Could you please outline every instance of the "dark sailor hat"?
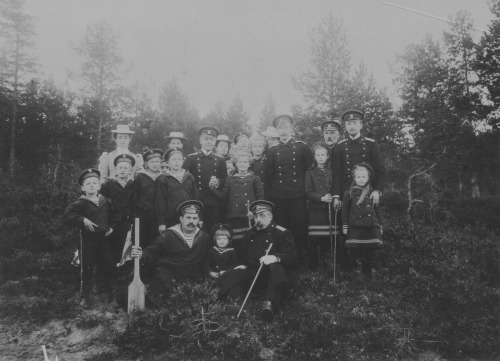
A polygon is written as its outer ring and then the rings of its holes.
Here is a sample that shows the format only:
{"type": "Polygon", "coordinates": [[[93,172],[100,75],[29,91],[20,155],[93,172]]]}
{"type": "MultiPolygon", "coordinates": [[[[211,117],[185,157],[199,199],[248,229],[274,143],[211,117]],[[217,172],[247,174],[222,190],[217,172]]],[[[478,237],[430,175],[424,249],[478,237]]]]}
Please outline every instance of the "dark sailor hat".
{"type": "Polygon", "coordinates": [[[113,163],[115,167],[116,167],[118,163],[122,162],[126,162],[130,164],[133,168],[136,162],[135,159],[131,155],[124,153],[119,155],[114,159],[113,163]]]}
{"type": "Polygon", "coordinates": [[[203,206],[202,202],[195,200],[189,200],[182,203],[177,207],[177,211],[179,215],[184,215],[185,213],[194,214],[198,214],[202,211],[203,207],[203,206]]]}
{"type": "Polygon", "coordinates": [[[339,120],[339,118],[332,118],[334,119],[329,119],[322,123],[321,125],[321,129],[323,132],[327,130],[333,130],[337,129],[339,132],[341,129],[341,124],[339,120]]]}
{"type": "Polygon", "coordinates": [[[274,203],[271,202],[266,200],[256,200],[250,204],[250,211],[254,214],[258,214],[263,212],[264,211],[270,211],[272,212],[274,208],[274,203]]]}
{"type": "Polygon", "coordinates": [[[273,127],[277,128],[278,124],[284,122],[289,122],[292,126],[293,124],[293,119],[290,115],[282,114],[283,115],[279,115],[273,119],[272,123],[273,127]]]}
{"type": "Polygon", "coordinates": [[[160,149],[151,149],[143,153],[143,156],[144,162],[148,162],[150,160],[154,158],[161,158],[163,154],[163,151],[160,149]]]}
{"type": "Polygon", "coordinates": [[[363,120],[364,118],[364,117],[363,113],[357,110],[347,110],[347,111],[343,113],[341,117],[344,122],[346,121],[353,120],[363,120]]]}
{"type": "Polygon", "coordinates": [[[204,126],[199,129],[199,134],[202,135],[208,135],[216,137],[219,135],[219,130],[214,127],[208,126],[204,126]]]}
{"type": "Polygon", "coordinates": [[[235,144],[237,143],[240,138],[245,137],[250,138],[250,135],[248,133],[244,132],[239,132],[234,136],[233,140],[235,144]]]}
{"type": "Polygon", "coordinates": [[[90,168],[85,170],[79,175],[78,180],[78,184],[82,186],[83,186],[84,181],[89,178],[100,178],[100,173],[97,169],[93,168],[90,168]]]}
{"type": "Polygon", "coordinates": [[[179,148],[170,148],[164,153],[163,157],[165,161],[168,161],[173,154],[181,154],[183,157],[184,155],[183,151],[179,148]]]}
{"type": "Polygon", "coordinates": [[[211,232],[213,238],[217,230],[225,230],[229,232],[231,237],[232,237],[233,233],[233,231],[232,227],[227,224],[221,223],[217,223],[219,224],[216,224],[212,227],[211,232]]]}

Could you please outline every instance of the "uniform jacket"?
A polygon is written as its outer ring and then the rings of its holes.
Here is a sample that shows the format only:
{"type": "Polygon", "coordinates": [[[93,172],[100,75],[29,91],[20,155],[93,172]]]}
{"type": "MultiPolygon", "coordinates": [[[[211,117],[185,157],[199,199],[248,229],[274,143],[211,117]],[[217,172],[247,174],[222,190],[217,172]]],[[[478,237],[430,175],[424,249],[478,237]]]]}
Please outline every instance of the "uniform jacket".
{"type": "Polygon", "coordinates": [[[99,159],[98,169],[101,175],[101,183],[108,178],[116,177],[116,169],[114,165],[114,161],[117,156],[125,153],[131,155],[135,160],[135,164],[131,171],[131,177],[133,178],[138,170],[142,169],[144,164],[143,158],[141,154],[135,154],[128,150],[124,151],[115,149],[114,151],[109,152],[103,152],[99,159]]]}
{"type": "Polygon", "coordinates": [[[111,200],[114,204],[120,208],[121,214],[121,222],[132,222],[132,210],[135,202],[134,195],[134,180],[129,178],[123,187],[116,178],[108,178],[102,185],[99,192],[105,197],[111,200]]]}
{"type": "Polygon", "coordinates": [[[264,177],[265,161],[265,157],[264,155],[259,159],[255,159],[254,158],[253,163],[249,169],[251,171],[257,176],[258,176],[263,184],[264,184],[264,177]]]}
{"type": "Polygon", "coordinates": [[[208,251],[204,264],[206,274],[210,274],[210,272],[218,272],[225,271],[238,265],[238,263],[235,251],[233,248],[226,248],[221,252],[215,247],[211,247],[208,251]]]}
{"type": "Polygon", "coordinates": [[[374,178],[372,184],[374,190],[382,191],[385,185],[386,175],[386,170],[380,150],[376,141],[370,138],[362,136],[354,140],[350,138],[342,140],[335,146],[332,161],[333,182],[332,187],[332,195],[341,197],[346,189],[352,184],[352,179],[351,172],[354,166],[359,163],[364,162],[370,165],[374,170],[374,178]]]}
{"type": "Polygon", "coordinates": [[[161,225],[166,224],[166,219],[177,216],[177,207],[183,202],[189,200],[199,200],[199,192],[193,175],[186,171],[183,175],[181,183],[172,175],[168,173],[161,175],[158,180],[157,212],[159,217],[158,224],[161,225]]]}
{"type": "Polygon", "coordinates": [[[248,204],[264,198],[264,189],[259,177],[251,173],[247,173],[245,177],[241,177],[236,174],[227,177],[226,181],[221,190],[214,189],[212,190],[219,198],[224,200],[227,204],[226,213],[226,219],[247,218],[248,208],[248,204]]]}
{"type": "Polygon", "coordinates": [[[179,224],[166,230],[159,235],[143,252],[142,263],[152,265],[158,265],[161,273],[162,268],[171,269],[175,274],[177,278],[188,279],[200,278],[203,274],[203,263],[207,253],[210,243],[209,236],[201,230],[197,230],[191,249],[179,232],[179,224]]]}
{"type": "Polygon", "coordinates": [[[331,174],[329,166],[324,170],[322,170],[317,166],[306,171],[305,184],[305,188],[306,196],[309,202],[309,210],[323,210],[328,211],[328,203],[321,201],[321,197],[322,197],[329,193],[331,188],[331,174]]]}
{"type": "Polygon", "coordinates": [[[314,159],[312,151],[305,143],[292,139],[287,142],[280,144],[269,149],[265,163],[265,191],[266,199],[278,198],[279,199],[287,199],[300,198],[305,196],[305,173],[313,164],[314,159]]]}
{"type": "Polygon", "coordinates": [[[160,175],[155,179],[151,178],[145,171],[139,171],[135,176],[134,182],[135,204],[133,212],[134,212],[134,217],[151,216],[157,217],[156,209],[157,192],[160,175]]]}
{"type": "Polygon", "coordinates": [[[193,175],[200,193],[200,201],[206,206],[219,206],[219,201],[214,193],[210,189],[208,185],[212,176],[215,176],[219,182],[219,189],[223,187],[227,174],[227,170],[225,161],[222,157],[212,154],[206,155],[200,150],[199,152],[188,155],[184,161],[183,168],[189,171],[193,175]]]}
{"type": "Polygon", "coordinates": [[[259,259],[263,256],[271,243],[273,244],[269,255],[275,255],[280,259],[280,263],[285,267],[295,267],[298,261],[296,248],[292,233],[284,228],[272,222],[269,226],[262,230],[258,230],[254,225],[245,235],[244,241],[244,253],[240,261],[249,268],[258,268],[260,265],[259,259]]]}
{"type": "Polygon", "coordinates": [[[67,207],[62,217],[64,224],[71,226],[76,226],[81,227],[84,233],[92,233],[107,232],[110,228],[115,229],[121,218],[120,209],[108,199],[101,195],[99,195],[98,205],[84,196],[81,197],[67,207]],[[84,225],[84,217],[98,225],[94,227],[94,231],[89,231],[84,225]]]}
{"type": "Polygon", "coordinates": [[[346,191],[344,195],[341,216],[342,214],[342,224],[348,226],[349,228],[354,227],[381,227],[381,223],[378,208],[373,206],[373,199],[370,199],[370,194],[368,194],[360,205],[356,205],[356,204],[360,197],[362,190],[357,188],[352,190],[352,198],[349,190],[346,191]]]}

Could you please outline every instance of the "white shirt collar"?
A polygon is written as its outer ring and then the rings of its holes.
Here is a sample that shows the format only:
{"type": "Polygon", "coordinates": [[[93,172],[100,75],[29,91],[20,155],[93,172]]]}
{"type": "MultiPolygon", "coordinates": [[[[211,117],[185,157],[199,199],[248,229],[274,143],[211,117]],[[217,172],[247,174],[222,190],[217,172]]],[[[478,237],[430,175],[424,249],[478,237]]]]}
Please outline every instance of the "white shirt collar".
{"type": "Polygon", "coordinates": [[[359,132],[355,137],[351,137],[349,134],[349,138],[353,140],[357,139],[361,136],[359,132]]]}
{"type": "Polygon", "coordinates": [[[211,151],[206,151],[206,150],[202,148],[201,151],[207,156],[211,154],[213,152],[211,151]]]}

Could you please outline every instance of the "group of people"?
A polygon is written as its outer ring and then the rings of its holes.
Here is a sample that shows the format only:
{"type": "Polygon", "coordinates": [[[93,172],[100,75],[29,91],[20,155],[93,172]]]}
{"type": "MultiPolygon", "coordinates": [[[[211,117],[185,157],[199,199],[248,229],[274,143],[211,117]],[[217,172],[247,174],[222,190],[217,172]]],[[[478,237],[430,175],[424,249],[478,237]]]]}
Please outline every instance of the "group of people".
{"type": "Polygon", "coordinates": [[[294,120],[290,115],[280,115],[273,120],[272,126],[256,136],[241,131],[231,140],[213,127],[206,126],[199,129],[200,150],[192,154],[184,155],[183,146],[186,139],[181,132],[171,132],[167,138],[168,150],[151,149],[142,154],[134,154],[128,148],[133,133],[127,125],[119,125],[113,132],[117,149],[100,157],[98,169],[88,168],[77,178],[84,194],[66,209],[63,219],[66,224],[81,227],[80,256],[82,275],[81,306],[89,309],[93,270],[96,265],[99,274],[103,279],[110,303],[115,303],[116,266],[122,259],[125,241],[135,219],[139,219],[139,247],[132,247],[131,258],[139,258],[145,269],[146,281],[167,292],[180,283],[199,281],[205,277],[213,278],[221,298],[227,300],[229,313],[238,310],[251,283],[264,290],[263,320],[271,321],[278,310],[287,291],[292,287],[300,266],[317,268],[335,248],[336,262],[349,270],[360,258],[363,275],[371,277],[375,251],[382,246],[382,229],[378,208],[386,173],[378,142],[361,134],[364,114],[355,110],[348,110],[338,119],[328,119],[320,125],[325,138],[311,146],[293,138],[294,120]],[[347,134],[341,141],[342,122],[347,134]],[[332,235],[336,235],[336,244],[332,244],[332,235]]]}

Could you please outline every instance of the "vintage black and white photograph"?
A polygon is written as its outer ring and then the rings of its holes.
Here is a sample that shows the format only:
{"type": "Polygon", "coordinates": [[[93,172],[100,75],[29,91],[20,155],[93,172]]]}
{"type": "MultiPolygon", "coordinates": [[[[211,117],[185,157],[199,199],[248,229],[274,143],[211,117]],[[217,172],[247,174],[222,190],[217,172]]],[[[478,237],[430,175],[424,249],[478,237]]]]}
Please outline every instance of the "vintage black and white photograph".
{"type": "Polygon", "coordinates": [[[120,361],[201,360],[296,361],[323,360],[356,361],[500,361],[500,0],[0,0],[0,361],[120,361]]]}

